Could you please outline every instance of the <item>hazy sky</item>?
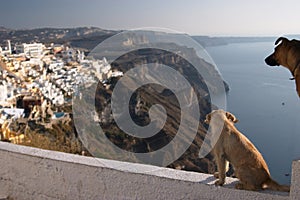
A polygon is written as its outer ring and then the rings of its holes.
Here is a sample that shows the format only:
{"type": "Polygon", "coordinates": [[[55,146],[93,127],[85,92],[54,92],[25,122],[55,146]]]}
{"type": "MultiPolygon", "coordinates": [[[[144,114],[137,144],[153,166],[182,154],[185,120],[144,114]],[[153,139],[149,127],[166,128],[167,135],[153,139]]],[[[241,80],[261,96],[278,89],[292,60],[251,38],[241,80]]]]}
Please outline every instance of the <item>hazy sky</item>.
{"type": "Polygon", "coordinates": [[[250,1],[240,0],[0,0],[0,26],[11,28],[65,27],[92,26],[108,29],[129,29],[145,27],[159,27],[168,28],[193,35],[222,35],[229,36],[229,35],[254,36],[274,35],[274,36],[300,33],[300,0],[254,0],[250,1]]]}

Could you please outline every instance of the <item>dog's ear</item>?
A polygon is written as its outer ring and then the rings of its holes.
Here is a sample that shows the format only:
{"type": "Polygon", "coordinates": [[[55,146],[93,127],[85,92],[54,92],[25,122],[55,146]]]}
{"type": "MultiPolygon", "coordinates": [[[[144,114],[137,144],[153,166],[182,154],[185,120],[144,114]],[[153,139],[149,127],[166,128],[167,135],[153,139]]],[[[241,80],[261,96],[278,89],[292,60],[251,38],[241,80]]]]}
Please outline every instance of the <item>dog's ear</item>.
{"type": "Polygon", "coordinates": [[[281,43],[289,41],[287,38],[284,37],[280,37],[275,41],[275,45],[276,45],[281,41],[283,42],[281,43]]]}
{"type": "Polygon", "coordinates": [[[211,119],[211,114],[207,114],[206,116],[206,120],[205,118],[204,123],[209,124],[211,119]]]}
{"type": "Polygon", "coordinates": [[[232,121],[233,123],[237,123],[238,121],[238,120],[232,113],[228,112],[226,112],[226,116],[228,120],[232,121]]]}

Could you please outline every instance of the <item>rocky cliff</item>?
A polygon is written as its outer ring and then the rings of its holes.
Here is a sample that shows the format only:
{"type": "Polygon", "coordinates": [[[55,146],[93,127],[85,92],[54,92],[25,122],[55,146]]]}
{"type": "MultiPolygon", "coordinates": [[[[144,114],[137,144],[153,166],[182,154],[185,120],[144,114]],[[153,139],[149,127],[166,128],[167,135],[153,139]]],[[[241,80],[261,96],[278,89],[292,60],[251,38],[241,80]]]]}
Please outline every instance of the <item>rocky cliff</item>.
{"type": "MultiPolygon", "coordinates": [[[[112,67],[125,73],[132,68],[141,66],[141,64],[150,63],[163,64],[172,68],[178,72],[186,78],[196,92],[200,111],[200,118],[196,120],[199,122],[197,134],[192,143],[185,153],[176,161],[169,165],[169,167],[186,170],[209,173],[214,172],[215,167],[210,154],[205,158],[198,158],[199,151],[207,131],[203,122],[207,113],[211,112],[211,108],[216,108],[210,101],[210,95],[206,84],[215,85],[213,80],[209,83],[205,83],[203,78],[189,62],[178,55],[161,49],[148,49],[146,48],[133,51],[121,56],[112,63],[112,67]]],[[[113,143],[121,148],[131,152],[140,153],[145,153],[155,151],[170,143],[177,133],[181,118],[181,109],[178,100],[172,91],[160,85],[154,84],[146,84],[136,90],[132,96],[128,107],[130,115],[133,121],[140,126],[145,126],[149,124],[151,120],[149,117],[149,108],[153,105],[159,104],[165,108],[167,115],[167,119],[163,129],[153,136],[143,139],[131,136],[123,132],[117,125],[113,119],[108,123],[102,123],[101,125],[106,135],[113,143]]],[[[110,87],[105,89],[102,83],[99,83],[95,98],[96,108],[100,117],[104,109],[111,106],[111,96],[118,79],[114,78],[109,81],[110,87]]],[[[193,57],[201,67],[205,69],[217,79],[219,78],[218,73],[212,65],[201,59],[190,49],[185,49],[187,53],[194,55],[193,57]]],[[[174,79],[172,84],[177,85],[176,80],[174,79]]],[[[228,85],[224,83],[226,90],[228,90],[228,85]]],[[[137,74],[137,76],[143,76],[143,74],[137,74]]],[[[159,76],[159,72],[154,76],[159,76]]],[[[176,147],[174,147],[173,151],[176,151],[176,147]]],[[[124,85],[125,88],[130,86],[124,85]]]]}

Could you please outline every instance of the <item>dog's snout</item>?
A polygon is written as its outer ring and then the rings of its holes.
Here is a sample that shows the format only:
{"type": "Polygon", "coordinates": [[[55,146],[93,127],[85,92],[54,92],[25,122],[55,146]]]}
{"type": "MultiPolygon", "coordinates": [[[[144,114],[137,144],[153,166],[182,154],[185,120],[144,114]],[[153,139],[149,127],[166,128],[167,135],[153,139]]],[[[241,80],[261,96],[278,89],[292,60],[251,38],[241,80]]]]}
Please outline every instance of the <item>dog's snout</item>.
{"type": "Polygon", "coordinates": [[[275,59],[274,60],[274,55],[272,54],[265,59],[265,63],[270,66],[278,66],[279,65],[275,59]]]}

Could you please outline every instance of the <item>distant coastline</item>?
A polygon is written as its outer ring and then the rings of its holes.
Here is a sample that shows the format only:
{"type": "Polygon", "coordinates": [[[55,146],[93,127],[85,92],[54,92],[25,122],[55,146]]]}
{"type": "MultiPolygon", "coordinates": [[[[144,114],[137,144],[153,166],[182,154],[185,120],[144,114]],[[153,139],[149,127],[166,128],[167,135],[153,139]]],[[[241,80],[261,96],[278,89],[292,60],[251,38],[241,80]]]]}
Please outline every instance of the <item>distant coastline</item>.
{"type": "MultiPolygon", "coordinates": [[[[52,43],[69,44],[74,47],[79,48],[86,51],[90,51],[98,44],[109,37],[121,32],[123,30],[106,30],[101,28],[95,27],[88,27],[66,28],[46,28],[24,29],[9,29],[4,27],[0,27],[0,46],[5,45],[7,40],[10,40],[14,43],[24,43],[22,42],[30,43],[37,42],[48,43],[52,43]]],[[[275,41],[278,36],[257,37],[221,36],[216,37],[206,36],[190,36],[195,40],[205,47],[212,46],[216,46],[227,45],[231,43],[243,43],[266,42],[271,42],[275,41]]],[[[294,38],[300,38],[300,35],[288,35],[285,37],[294,38]]]]}
{"type": "Polygon", "coordinates": [[[227,45],[233,43],[249,43],[266,42],[271,42],[276,40],[276,37],[271,36],[267,37],[219,37],[201,36],[192,36],[192,38],[196,40],[198,42],[205,47],[212,46],[218,46],[227,45]]]}

